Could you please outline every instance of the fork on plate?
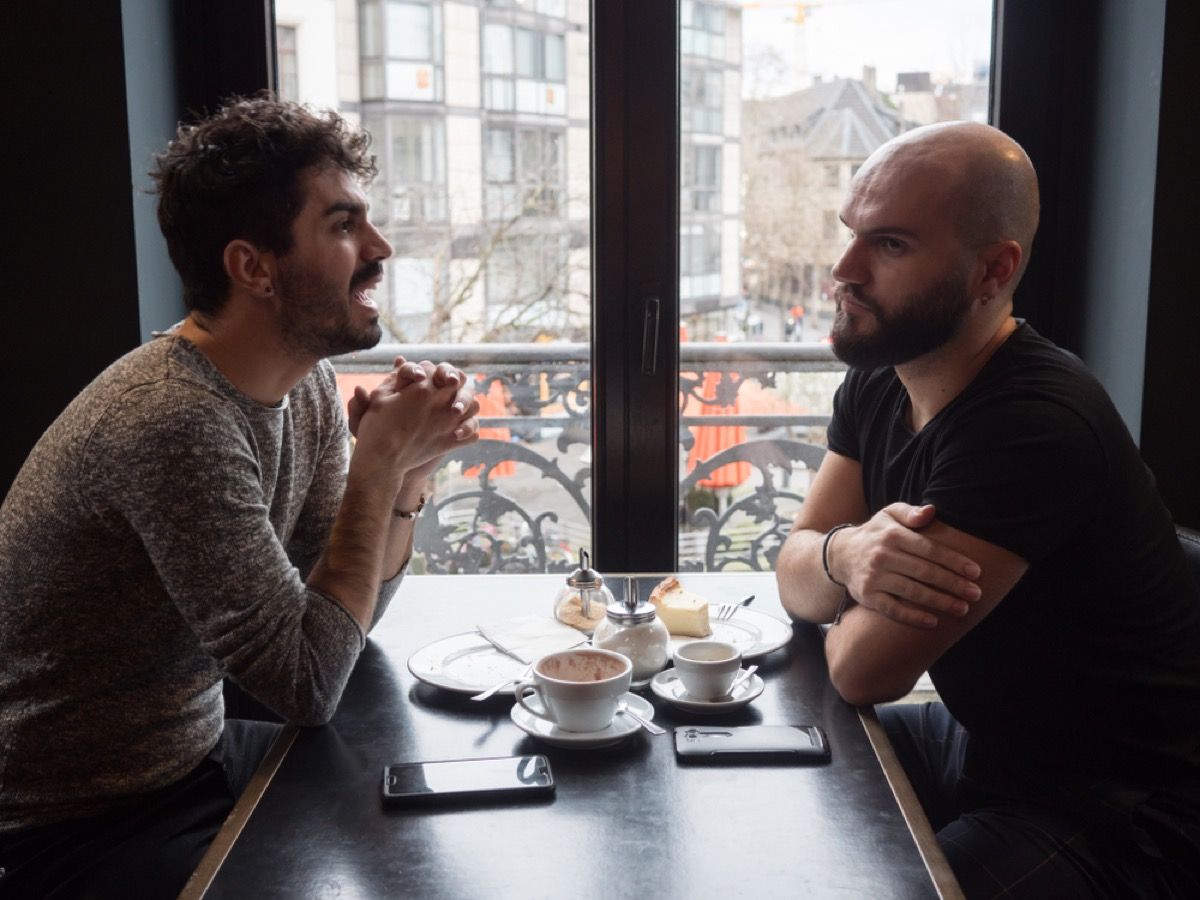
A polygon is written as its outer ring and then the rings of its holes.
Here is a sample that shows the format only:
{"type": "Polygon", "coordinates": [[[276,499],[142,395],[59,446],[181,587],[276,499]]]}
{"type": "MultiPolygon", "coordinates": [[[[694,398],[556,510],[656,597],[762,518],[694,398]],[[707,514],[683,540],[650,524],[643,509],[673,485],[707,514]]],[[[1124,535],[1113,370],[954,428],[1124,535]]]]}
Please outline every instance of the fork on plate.
{"type": "Polygon", "coordinates": [[[721,604],[718,608],[715,618],[720,621],[726,621],[732,618],[739,608],[747,606],[756,598],[753,594],[736,603],[721,604]]]}

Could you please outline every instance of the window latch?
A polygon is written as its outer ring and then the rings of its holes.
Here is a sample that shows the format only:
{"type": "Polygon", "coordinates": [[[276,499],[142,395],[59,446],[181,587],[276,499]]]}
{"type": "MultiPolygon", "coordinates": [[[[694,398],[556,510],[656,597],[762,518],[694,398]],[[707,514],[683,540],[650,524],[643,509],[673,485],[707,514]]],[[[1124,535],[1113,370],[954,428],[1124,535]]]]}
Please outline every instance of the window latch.
{"type": "Polygon", "coordinates": [[[653,296],[646,299],[644,310],[642,349],[642,374],[654,375],[657,367],[657,360],[659,329],[659,317],[660,303],[658,298],[653,296]]]}

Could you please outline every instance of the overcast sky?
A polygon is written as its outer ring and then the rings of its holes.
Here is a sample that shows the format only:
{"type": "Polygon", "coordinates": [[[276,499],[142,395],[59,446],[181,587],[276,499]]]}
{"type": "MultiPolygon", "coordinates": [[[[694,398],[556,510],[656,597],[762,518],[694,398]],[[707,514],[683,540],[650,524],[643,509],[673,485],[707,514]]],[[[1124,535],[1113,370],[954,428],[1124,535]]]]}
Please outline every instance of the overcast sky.
{"type": "Polygon", "coordinates": [[[886,92],[894,89],[897,72],[928,71],[965,81],[980,63],[986,63],[990,56],[992,0],[826,0],[809,6],[803,26],[793,24],[795,4],[771,0],[745,0],[749,6],[760,3],[767,8],[743,8],[743,93],[748,96],[784,93],[799,86],[797,69],[807,70],[808,75],[861,77],[863,65],[876,66],[878,87],[886,92]],[[791,72],[763,59],[772,52],[791,72]]]}

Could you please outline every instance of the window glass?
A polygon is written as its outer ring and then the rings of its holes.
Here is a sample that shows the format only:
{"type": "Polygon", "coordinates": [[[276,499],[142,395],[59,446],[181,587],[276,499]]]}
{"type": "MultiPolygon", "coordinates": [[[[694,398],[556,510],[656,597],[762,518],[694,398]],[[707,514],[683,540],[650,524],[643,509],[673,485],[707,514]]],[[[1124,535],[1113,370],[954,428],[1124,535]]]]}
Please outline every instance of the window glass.
{"type": "Polygon", "coordinates": [[[393,58],[415,60],[431,60],[433,56],[433,43],[432,10],[428,5],[397,2],[389,0],[387,7],[387,54],[393,58]]]}
{"type": "Polygon", "coordinates": [[[364,57],[377,57],[383,55],[382,24],[383,13],[381,0],[359,0],[361,52],[364,57]]]}
{"type": "Polygon", "coordinates": [[[681,71],[682,121],[684,132],[720,133],[722,126],[722,74],[719,70],[694,66],[684,66],[681,71]]]}
{"type": "Polygon", "coordinates": [[[541,75],[541,35],[522,27],[515,30],[516,44],[516,74],[519,76],[533,78],[541,75]]]}
{"type": "MultiPolygon", "coordinates": [[[[395,248],[375,297],[385,338],[377,348],[334,361],[343,398],[357,385],[374,386],[398,353],[424,358],[433,344],[476,379],[485,424],[478,443],[449,458],[436,474],[431,498],[418,522],[413,572],[564,571],[576,563],[580,548],[591,551],[590,173],[588,4],[553,0],[273,0],[280,23],[300,29],[295,69],[305,102],[335,107],[371,132],[380,173],[368,190],[370,217],[395,248]]],[[[288,76],[291,41],[281,37],[280,72],[288,76]]]]}
{"type": "Polygon", "coordinates": [[[992,12],[991,0],[843,0],[820,3],[749,2],[736,4],[704,0],[682,0],[680,8],[680,241],[681,407],[679,567],[768,570],[811,480],[813,468],[799,460],[804,445],[820,454],[834,391],[843,376],[827,345],[835,310],[831,269],[844,247],[846,232],[836,216],[851,177],[874,149],[907,128],[948,119],[986,119],[992,12]],[[764,458],[792,462],[759,465],[764,458]]]}
{"type": "Polygon", "coordinates": [[[562,35],[546,35],[544,44],[545,56],[544,78],[549,81],[563,82],[565,78],[565,43],[562,35]]]}
{"type": "MultiPolygon", "coordinates": [[[[396,249],[377,297],[387,343],[370,353],[335,361],[343,389],[356,377],[376,381],[394,347],[456,343],[487,398],[484,462],[452,461],[437,474],[435,498],[418,526],[417,572],[562,570],[590,543],[590,339],[589,4],[562,0],[274,0],[280,23],[297,29],[295,69],[300,100],[335,107],[373,132],[381,175],[370,189],[371,215],[396,249]],[[524,347],[521,359],[488,348],[496,342],[524,347]]],[[[771,568],[773,539],[762,530],[789,520],[811,477],[805,467],[704,469],[714,454],[759,441],[821,444],[832,391],[841,376],[824,347],[833,313],[831,269],[845,232],[825,214],[838,208],[847,180],[877,143],[914,123],[985,116],[992,4],[986,0],[859,0],[810,4],[686,0],[680,7],[680,323],[681,327],[680,566],[771,568]],[[700,439],[716,416],[740,414],[715,446],[700,439]],[[803,368],[771,349],[788,341],[812,345],[803,368]]]]}
{"type": "Polygon", "coordinates": [[[513,45],[512,30],[510,26],[502,24],[486,24],[484,28],[484,52],[483,67],[485,72],[499,74],[512,74],[514,70],[513,63],[513,45]]]}
{"type": "Polygon", "coordinates": [[[493,128],[488,131],[486,137],[486,152],[485,169],[488,181],[495,182],[512,182],[514,178],[514,158],[513,133],[511,129],[499,129],[493,128]]]}
{"type": "Polygon", "coordinates": [[[276,30],[277,51],[278,59],[279,93],[281,98],[289,100],[299,100],[299,91],[297,61],[297,29],[291,26],[279,25],[276,30]]]}
{"type": "Polygon", "coordinates": [[[683,148],[682,167],[682,175],[683,191],[681,197],[681,209],[688,211],[719,211],[721,207],[720,192],[721,164],[721,147],[717,145],[707,145],[685,144],[683,148]]]}

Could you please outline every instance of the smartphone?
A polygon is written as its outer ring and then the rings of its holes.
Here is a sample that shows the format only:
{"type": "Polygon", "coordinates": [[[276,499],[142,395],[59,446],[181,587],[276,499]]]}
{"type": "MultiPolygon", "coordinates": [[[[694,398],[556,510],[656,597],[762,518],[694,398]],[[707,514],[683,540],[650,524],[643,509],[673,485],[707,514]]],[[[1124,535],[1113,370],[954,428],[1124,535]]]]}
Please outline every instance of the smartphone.
{"type": "Polygon", "coordinates": [[[548,760],[543,754],[506,757],[428,761],[388,765],[384,768],[382,798],[385,805],[417,805],[464,801],[479,802],[531,799],[553,795],[555,784],[548,760]]]}
{"type": "Polygon", "coordinates": [[[724,726],[679,726],[674,729],[676,756],[682,762],[764,762],[785,763],[824,762],[830,760],[830,750],[824,733],[819,726],[811,725],[782,726],[766,725],[725,727],[724,726]]]}

